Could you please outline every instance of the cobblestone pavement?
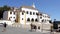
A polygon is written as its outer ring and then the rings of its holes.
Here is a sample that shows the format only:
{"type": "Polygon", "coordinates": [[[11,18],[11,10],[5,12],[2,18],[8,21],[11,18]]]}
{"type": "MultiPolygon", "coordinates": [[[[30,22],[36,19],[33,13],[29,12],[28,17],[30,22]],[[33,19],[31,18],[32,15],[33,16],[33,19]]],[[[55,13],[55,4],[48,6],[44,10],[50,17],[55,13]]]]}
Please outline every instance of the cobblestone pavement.
{"type": "MultiPolygon", "coordinates": [[[[52,34],[49,32],[34,32],[36,31],[31,32],[30,29],[23,28],[19,27],[21,28],[17,27],[13,27],[7,26],[6,31],[5,32],[1,32],[3,31],[3,26],[0,26],[0,34],[52,34]]],[[[55,34],[57,34],[56,32],[55,34]]]]}

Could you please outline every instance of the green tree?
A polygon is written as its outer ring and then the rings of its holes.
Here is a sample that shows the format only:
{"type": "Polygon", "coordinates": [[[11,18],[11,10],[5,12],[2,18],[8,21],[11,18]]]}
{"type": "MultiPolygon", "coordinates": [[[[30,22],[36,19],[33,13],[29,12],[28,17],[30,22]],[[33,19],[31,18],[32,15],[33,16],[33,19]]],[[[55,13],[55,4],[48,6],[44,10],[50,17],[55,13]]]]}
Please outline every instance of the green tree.
{"type": "Polygon", "coordinates": [[[7,11],[11,9],[9,6],[5,5],[2,7],[0,7],[0,19],[4,17],[3,16],[4,11],[7,11]]]}

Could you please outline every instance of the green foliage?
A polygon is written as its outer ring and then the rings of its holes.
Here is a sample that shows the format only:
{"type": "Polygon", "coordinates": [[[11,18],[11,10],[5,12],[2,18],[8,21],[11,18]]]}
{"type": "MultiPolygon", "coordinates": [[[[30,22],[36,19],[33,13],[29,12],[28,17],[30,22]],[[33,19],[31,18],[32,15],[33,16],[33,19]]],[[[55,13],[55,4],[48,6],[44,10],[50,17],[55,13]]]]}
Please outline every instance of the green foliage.
{"type": "Polygon", "coordinates": [[[11,9],[9,6],[5,5],[2,7],[0,7],[0,20],[3,16],[3,12],[6,11],[7,11],[11,9]]]}

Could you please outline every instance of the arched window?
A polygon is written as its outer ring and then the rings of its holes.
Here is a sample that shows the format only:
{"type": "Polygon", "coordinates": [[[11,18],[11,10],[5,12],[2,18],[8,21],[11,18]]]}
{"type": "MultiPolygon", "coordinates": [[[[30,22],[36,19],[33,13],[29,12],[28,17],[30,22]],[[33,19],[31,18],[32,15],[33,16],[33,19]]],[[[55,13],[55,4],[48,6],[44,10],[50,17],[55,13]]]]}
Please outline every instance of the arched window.
{"type": "Polygon", "coordinates": [[[10,21],[12,17],[9,17],[9,19],[10,21]]]}
{"type": "Polygon", "coordinates": [[[41,21],[44,22],[44,19],[41,21]]]}
{"type": "Polygon", "coordinates": [[[39,18],[42,19],[42,17],[39,18]]]}
{"type": "Polygon", "coordinates": [[[23,21],[23,18],[22,19],[23,21]]]}
{"type": "Polygon", "coordinates": [[[26,13],[28,14],[28,10],[26,13]]]}
{"type": "Polygon", "coordinates": [[[30,18],[28,18],[27,21],[30,21],[30,18]]]}
{"type": "Polygon", "coordinates": [[[35,19],[36,22],[38,22],[38,19],[35,19]]]}
{"type": "Polygon", "coordinates": [[[34,20],[32,17],[31,21],[33,22],[34,20]]]}
{"type": "Polygon", "coordinates": [[[12,12],[9,13],[12,14],[12,12]]]}
{"type": "Polygon", "coordinates": [[[38,13],[35,14],[38,15],[38,13]]]}
{"type": "Polygon", "coordinates": [[[32,12],[30,12],[30,15],[32,15],[32,12]]]}
{"type": "Polygon", "coordinates": [[[33,15],[35,15],[35,12],[33,12],[33,15]]]}
{"type": "Polygon", "coordinates": [[[22,12],[22,15],[24,15],[24,12],[22,12]]]}

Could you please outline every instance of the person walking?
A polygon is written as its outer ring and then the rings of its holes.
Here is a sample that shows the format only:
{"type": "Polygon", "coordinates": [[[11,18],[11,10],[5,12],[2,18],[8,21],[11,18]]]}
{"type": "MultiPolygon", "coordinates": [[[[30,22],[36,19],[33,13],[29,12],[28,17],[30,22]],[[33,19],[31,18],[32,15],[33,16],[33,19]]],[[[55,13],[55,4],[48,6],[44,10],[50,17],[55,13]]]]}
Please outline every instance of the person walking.
{"type": "Polygon", "coordinates": [[[4,27],[2,32],[6,31],[6,25],[7,27],[6,21],[3,25],[3,27],[4,27]]]}

